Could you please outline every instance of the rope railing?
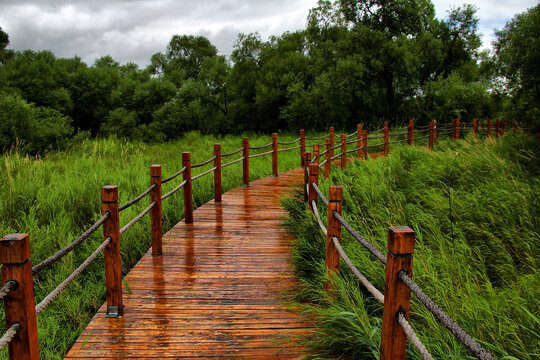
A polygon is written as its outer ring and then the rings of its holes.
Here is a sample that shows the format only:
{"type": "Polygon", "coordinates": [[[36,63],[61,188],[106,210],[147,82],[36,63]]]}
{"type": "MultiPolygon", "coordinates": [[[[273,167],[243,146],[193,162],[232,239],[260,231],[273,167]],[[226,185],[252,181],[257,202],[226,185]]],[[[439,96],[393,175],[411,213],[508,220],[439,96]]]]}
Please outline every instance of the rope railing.
{"type": "Polygon", "coordinates": [[[301,145],[299,145],[294,147],[288,148],[278,149],[278,152],[282,152],[289,151],[301,148],[301,145]]]}
{"type": "Polygon", "coordinates": [[[398,133],[389,133],[389,136],[399,136],[406,135],[409,133],[407,132],[400,132],[398,133]]]}
{"type": "Polygon", "coordinates": [[[157,203],[156,201],[153,201],[149,206],[140,213],[133,219],[123,227],[120,230],[120,234],[122,234],[143,218],[157,203]]]}
{"type": "Polygon", "coordinates": [[[319,225],[319,226],[324,234],[327,235],[327,229],[325,225],[324,225],[320,216],[316,202],[313,199],[312,202],[312,206],[313,212],[319,225]]]}
{"type": "Polygon", "coordinates": [[[226,167],[234,164],[244,160],[244,157],[240,157],[242,158],[237,159],[225,164],[221,165],[222,168],[225,168],[226,167]]]}
{"type": "Polygon", "coordinates": [[[149,188],[139,195],[131,200],[124,204],[119,207],[119,211],[122,211],[137,203],[138,202],[147,195],[154,189],[155,189],[157,185],[156,184],[152,184],[149,188]]]}
{"type": "Polygon", "coordinates": [[[341,157],[344,153],[342,152],[338,154],[332,157],[331,156],[331,160],[335,160],[336,158],[341,157]]]}
{"type": "Polygon", "coordinates": [[[184,180],[183,182],[173,189],[161,197],[162,201],[163,200],[169,197],[175,193],[177,191],[183,187],[187,182],[187,180],[184,180]]]}
{"type": "Polygon", "coordinates": [[[370,145],[367,145],[367,148],[371,148],[378,147],[385,145],[384,141],[383,143],[374,144],[370,145]]]}
{"type": "Polygon", "coordinates": [[[0,300],[4,299],[9,293],[11,291],[17,288],[17,282],[11,279],[9,280],[8,280],[0,290],[0,300]]]}
{"type": "Polygon", "coordinates": [[[346,153],[358,152],[356,151],[361,150],[365,148],[362,146],[358,148],[354,148],[346,151],[346,153]]]}
{"type": "Polygon", "coordinates": [[[250,146],[250,149],[253,150],[263,149],[273,145],[273,142],[271,142],[267,144],[261,146],[253,147],[250,146]]]}
{"type": "Polygon", "coordinates": [[[162,184],[166,183],[174,179],[184,172],[187,169],[185,165],[183,168],[176,173],[171,176],[167,178],[162,180],[161,183],[162,184]]]}
{"type": "Polygon", "coordinates": [[[193,181],[198,179],[210,173],[211,173],[217,169],[217,167],[214,167],[204,172],[192,177],[191,180],[193,181]]]}
{"type": "Polygon", "coordinates": [[[407,337],[411,343],[415,348],[424,360],[434,360],[432,356],[417,336],[409,322],[407,321],[403,312],[399,312],[397,319],[407,337]]]}
{"type": "Polygon", "coordinates": [[[329,137],[329,134],[325,134],[327,135],[324,135],[320,137],[305,137],[305,140],[312,140],[310,141],[325,139],[329,137]]]}
{"type": "Polygon", "coordinates": [[[15,323],[10,326],[10,327],[6,332],[0,339],[0,350],[1,350],[12,341],[15,336],[22,328],[22,327],[19,323],[15,323]]]}
{"type": "Polygon", "coordinates": [[[110,242],[111,238],[107,238],[106,240],[102,242],[98,248],[71,274],[60,284],[39,303],[35,308],[36,314],[40,314],[52,301],[84,271],[95,259],[103,250],[110,242]]]}
{"type": "Polygon", "coordinates": [[[251,155],[250,154],[249,158],[254,158],[267,155],[271,154],[275,151],[272,150],[270,151],[269,151],[257,154],[251,155]]]}
{"type": "Polygon", "coordinates": [[[228,157],[234,155],[243,151],[245,149],[241,148],[240,149],[233,151],[229,153],[221,154],[221,157],[228,157]]]}
{"type": "Polygon", "coordinates": [[[211,157],[213,158],[208,159],[208,160],[201,163],[195,165],[191,165],[192,170],[194,168],[196,168],[201,167],[210,163],[216,159],[216,156],[211,157]]]}
{"type": "Polygon", "coordinates": [[[346,135],[346,137],[351,137],[358,134],[358,130],[350,134],[346,135]]]}
{"type": "Polygon", "coordinates": [[[37,274],[54,263],[58,261],[74,249],[97,230],[110,216],[110,212],[106,212],[102,217],[76,239],[71,243],[37,265],[33,266],[32,271],[33,275],[37,274]]]}
{"type": "Polygon", "coordinates": [[[291,145],[301,140],[300,136],[299,138],[296,139],[292,141],[288,142],[278,142],[278,145],[291,145]]]}
{"type": "Polygon", "coordinates": [[[367,139],[370,140],[378,139],[383,138],[386,136],[384,135],[378,135],[374,136],[368,136],[367,139]]]}
{"type": "Polygon", "coordinates": [[[323,167],[328,161],[328,159],[326,159],[318,165],[320,166],[318,167],[323,167]]]}

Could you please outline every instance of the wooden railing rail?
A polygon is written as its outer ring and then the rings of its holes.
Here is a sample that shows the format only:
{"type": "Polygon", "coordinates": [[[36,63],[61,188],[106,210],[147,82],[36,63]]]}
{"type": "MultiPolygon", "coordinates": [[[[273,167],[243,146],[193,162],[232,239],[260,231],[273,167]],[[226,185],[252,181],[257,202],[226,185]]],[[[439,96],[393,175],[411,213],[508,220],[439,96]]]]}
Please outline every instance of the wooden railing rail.
{"type": "MultiPolygon", "coordinates": [[[[475,118],[472,125],[461,124],[458,118],[452,126],[446,125],[438,126],[436,119],[415,132],[413,119],[409,124],[405,133],[390,133],[387,121],[383,128],[374,132],[383,134],[370,136],[362,124],[358,124],[354,133],[340,135],[340,144],[334,145],[335,134],[333,126],[326,135],[314,138],[306,137],[304,129],[300,131],[300,137],[290,142],[279,142],[277,133],[272,134],[272,143],[254,147],[250,150],[261,150],[271,147],[270,151],[250,155],[249,138],[244,138],[240,149],[227,153],[222,153],[221,144],[214,144],[213,158],[192,166],[190,152],[182,152],[182,168],[170,177],[162,179],[161,165],[150,165],[150,188],[120,207],[118,201],[118,186],[106,186],[102,188],[102,217],[73,242],[33,268],[30,261],[29,238],[28,234],[10,234],[0,240],[0,262],[2,266],[2,287],[0,291],[0,299],[4,300],[7,331],[0,340],[0,349],[9,345],[9,359],[39,359],[33,276],[54,263],[73,250],[99,228],[103,226],[103,242],[85,262],[47,297],[45,302],[40,303],[39,313],[92,262],[102,250],[105,254],[105,266],[107,302],[107,317],[119,317],[123,310],[120,245],[121,234],[127,230],[147,214],[151,213],[151,239],[153,256],[162,256],[162,201],[173,195],[180,189],[184,188],[184,223],[193,223],[193,193],[192,182],[210,173],[214,173],[214,198],[216,202],[222,202],[222,168],[242,162],[242,181],[245,186],[249,186],[249,159],[268,155],[272,156],[271,175],[278,176],[278,153],[300,149],[301,164],[305,172],[305,187],[306,201],[317,206],[318,178],[323,172],[325,180],[331,175],[333,161],[339,157],[340,167],[345,169],[349,153],[354,153],[358,159],[366,159],[370,156],[389,155],[390,144],[405,142],[412,145],[414,141],[429,138],[428,145],[430,149],[436,144],[438,136],[452,134],[454,139],[459,139],[460,131],[471,131],[476,135],[483,131],[490,138],[492,130],[496,138],[505,133],[505,124],[497,119],[493,130],[489,118],[484,126],[475,118]],[[137,203],[149,194],[151,204],[120,230],[119,212],[137,203]],[[162,185],[176,179],[181,174],[184,181],[162,196],[162,185]],[[192,169],[210,164],[214,167],[192,177],[192,169]],[[306,141],[324,140],[323,144],[313,144],[313,155],[306,151],[306,141]],[[378,153],[369,153],[368,148],[384,146],[383,151],[378,153]],[[240,158],[224,163],[222,159],[242,153],[240,158]],[[381,144],[368,144],[368,140],[383,139],[381,144]],[[356,144],[355,148],[347,149],[347,144],[356,144]],[[390,136],[397,136],[398,140],[390,141],[390,136]],[[334,150],[339,148],[340,153],[335,155],[334,150]],[[319,166],[325,169],[319,172],[319,166]],[[324,145],[324,152],[319,150],[324,145]]],[[[338,249],[341,225],[335,219],[341,212],[341,191],[338,186],[331,189],[327,243],[327,266],[333,272],[338,273],[339,259],[338,249]]],[[[531,130],[514,122],[512,130],[531,130]]],[[[408,304],[400,304],[402,309],[408,308],[408,304]]]]}

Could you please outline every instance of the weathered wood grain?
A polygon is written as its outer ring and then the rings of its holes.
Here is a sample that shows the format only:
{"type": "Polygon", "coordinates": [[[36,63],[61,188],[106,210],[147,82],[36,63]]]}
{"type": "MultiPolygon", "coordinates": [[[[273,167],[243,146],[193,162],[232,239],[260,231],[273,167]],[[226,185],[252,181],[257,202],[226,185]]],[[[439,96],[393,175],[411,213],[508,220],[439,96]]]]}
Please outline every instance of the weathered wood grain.
{"type": "Polygon", "coordinates": [[[249,187],[241,187],[222,195],[222,203],[212,201],[194,210],[194,223],[181,222],[163,236],[163,256],[154,258],[149,251],[124,279],[124,312],[121,318],[113,319],[105,318],[106,306],[102,306],[67,355],[66,359],[145,359],[216,358],[256,359],[292,359],[300,357],[302,351],[290,339],[309,334],[313,325],[299,314],[288,309],[282,299],[283,294],[293,286],[294,282],[288,266],[291,236],[280,225],[284,211],[279,205],[277,197],[291,190],[291,184],[302,185],[303,171],[299,169],[252,182],[249,187]]]}

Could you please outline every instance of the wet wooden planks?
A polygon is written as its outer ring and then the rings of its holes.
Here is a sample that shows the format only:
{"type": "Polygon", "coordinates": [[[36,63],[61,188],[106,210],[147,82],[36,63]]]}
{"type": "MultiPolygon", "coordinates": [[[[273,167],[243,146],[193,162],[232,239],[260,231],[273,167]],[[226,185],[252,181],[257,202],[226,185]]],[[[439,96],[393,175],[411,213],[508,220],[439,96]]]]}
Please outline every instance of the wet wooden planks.
{"type": "Polygon", "coordinates": [[[194,211],[194,224],[179,223],[164,236],[162,257],[153,257],[150,250],[125,278],[124,291],[125,308],[123,317],[118,319],[106,319],[103,305],[67,355],[65,359],[135,359],[200,358],[277,359],[293,359],[300,356],[300,350],[291,345],[291,339],[308,334],[312,325],[298,314],[286,310],[281,299],[282,292],[295,282],[288,271],[290,235],[280,227],[282,212],[277,197],[290,190],[290,184],[299,184],[303,179],[303,172],[298,169],[253,182],[250,187],[241,187],[224,194],[222,203],[209,202],[194,211]]]}

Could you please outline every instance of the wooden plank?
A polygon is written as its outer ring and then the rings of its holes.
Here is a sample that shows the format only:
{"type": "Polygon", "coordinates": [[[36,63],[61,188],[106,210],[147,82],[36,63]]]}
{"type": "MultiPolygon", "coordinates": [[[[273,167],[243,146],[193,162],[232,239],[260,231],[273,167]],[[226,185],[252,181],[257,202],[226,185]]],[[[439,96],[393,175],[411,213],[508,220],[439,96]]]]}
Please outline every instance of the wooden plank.
{"type": "Polygon", "coordinates": [[[307,335],[312,331],[312,323],[296,312],[290,311],[282,299],[284,293],[290,292],[295,283],[288,262],[292,237],[280,226],[284,212],[279,205],[278,197],[291,190],[290,184],[302,185],[303,171],[299,169],[251,182],[250,187],[240,187],[222,195],[222,202],[209,202],[194,211],[194,223],[180,222],[163,236],[163,255],[159,257],[152,256],[150,251],[145,254],[124,280],[123,298],[125,307],[123,317],[116,319],[105,318],[106,306],[102,306],[67,355],[66,359],[109,359],[226,358],[249,359],[291,359],[300,357],[301,351],[290,339],[307,335]]]}

